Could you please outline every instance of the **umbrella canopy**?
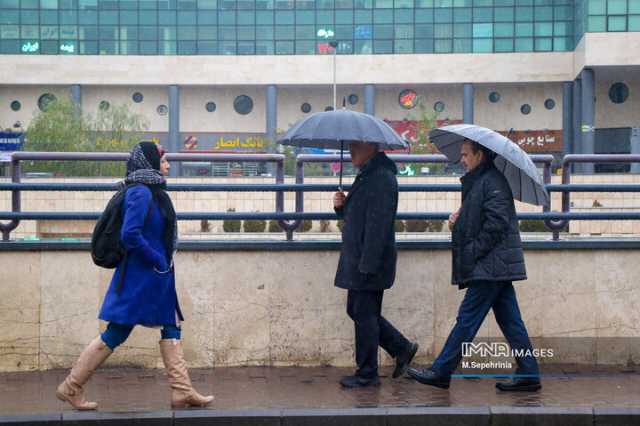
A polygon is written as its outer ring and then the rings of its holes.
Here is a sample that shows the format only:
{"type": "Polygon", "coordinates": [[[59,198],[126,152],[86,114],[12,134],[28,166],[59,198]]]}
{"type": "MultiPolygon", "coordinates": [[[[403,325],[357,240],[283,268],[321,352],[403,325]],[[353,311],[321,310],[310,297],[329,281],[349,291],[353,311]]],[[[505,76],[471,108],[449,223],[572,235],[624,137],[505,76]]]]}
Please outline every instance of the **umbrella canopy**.
{"type": "Polygon", "coordinates": [[[466,139],[474,141],[487,148],[497,154],[494,160],[494,164],[505,176],[512,190],[515,199],[530,204],[542,206],[549,206],[550,199],[538,170],[526,152],[522,150],[519,146],[504,136],[492,130],[478,126],[465,124],[447,126],[432,130],[429,135],[431,142],[435,144],[439,150],[453,162],[458,162],[460,158],[460,149],[466,139]]]}
{"type": "Polygon", "coordinates": [[[303,147],[329,149],[343,149],[353,142],[375,143],[381,145],[382,149],[401,149],[408,148],[408,143],[401,138],[387,123],[371,115],[349,110],[335,110],[315,113],[299,121],[284,134],[277,142],[285,145],[303,147]]]}

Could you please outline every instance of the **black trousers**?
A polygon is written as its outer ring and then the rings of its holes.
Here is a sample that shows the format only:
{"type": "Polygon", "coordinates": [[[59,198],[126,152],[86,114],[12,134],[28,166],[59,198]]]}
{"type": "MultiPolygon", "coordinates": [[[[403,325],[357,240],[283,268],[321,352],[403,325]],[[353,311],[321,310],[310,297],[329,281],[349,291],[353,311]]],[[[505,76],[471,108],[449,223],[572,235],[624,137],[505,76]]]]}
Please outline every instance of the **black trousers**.
{"type": "Polygon", "coordinates": [[[358,368],[356,375],[366,378],[372,378],[378,376],[378,346],[382,347],[389,355],[395,358],[409,347],[410,343],[396,328],[381,315],[381,308],[384,291],[364,291],[348,290],[347,313],[354,322],[355,328],[356,363],[358,368]]]}

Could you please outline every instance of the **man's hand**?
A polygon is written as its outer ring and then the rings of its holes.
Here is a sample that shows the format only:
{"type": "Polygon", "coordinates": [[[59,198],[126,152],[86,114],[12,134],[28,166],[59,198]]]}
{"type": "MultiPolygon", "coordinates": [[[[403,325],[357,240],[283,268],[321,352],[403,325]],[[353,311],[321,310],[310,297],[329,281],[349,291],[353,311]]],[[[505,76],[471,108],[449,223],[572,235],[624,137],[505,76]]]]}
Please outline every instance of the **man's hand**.
{"type": "Polygon", "coordinates": [[[346,198],[344,192],[340,191],[335,193],[333,199],[334,207],[335,209],[339,209],[343,207],[344,206],[345,198],[346,198]]]}
{"type": "Polygon", "coordinates": [[[449,217],[448,222],[450,228],[452,228],[454,225],[459,216],[460,212],[460,209],[456,210],[458,211],[452,213],[449,217]]]}

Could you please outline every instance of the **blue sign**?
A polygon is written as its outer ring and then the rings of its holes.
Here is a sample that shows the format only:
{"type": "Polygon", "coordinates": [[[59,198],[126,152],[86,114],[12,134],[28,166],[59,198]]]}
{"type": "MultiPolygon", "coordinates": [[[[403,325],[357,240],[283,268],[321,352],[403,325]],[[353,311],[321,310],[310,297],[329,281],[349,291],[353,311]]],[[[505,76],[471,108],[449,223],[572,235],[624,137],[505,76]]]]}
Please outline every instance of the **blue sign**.
{"type": "Polygon", "coordinates": [[[23,133],[5,132],[0,132],[0,151],[16,151],[21,150],[23,145],[24,137],[23,133]]]}

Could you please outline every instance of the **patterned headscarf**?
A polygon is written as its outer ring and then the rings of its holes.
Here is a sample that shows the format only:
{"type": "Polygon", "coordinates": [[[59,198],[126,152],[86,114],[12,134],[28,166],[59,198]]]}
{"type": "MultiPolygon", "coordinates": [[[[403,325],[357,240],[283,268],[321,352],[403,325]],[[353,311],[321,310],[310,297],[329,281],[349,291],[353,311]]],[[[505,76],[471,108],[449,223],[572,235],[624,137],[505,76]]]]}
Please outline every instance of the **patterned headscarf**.
{"type": "Polygon", "coordinates": [[[125,180],[125,184],[141,183],[149,185],[159,185],[166,186],[166,180],[159,170],[159,164],[160,154],[155,144],[151,142],[141,142],[134,147],[131,152],[130,158],[127,163],[127,172],[125,180]],[[158,168],[156,168],[152,165],[152,161],[155,162],[155,158],[149,159],[148,156],[157,155],[158,168]],[[153,145],[150,147],[145,145],[153,145]]]}

